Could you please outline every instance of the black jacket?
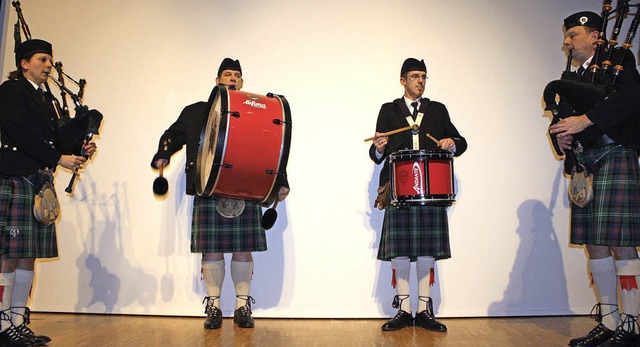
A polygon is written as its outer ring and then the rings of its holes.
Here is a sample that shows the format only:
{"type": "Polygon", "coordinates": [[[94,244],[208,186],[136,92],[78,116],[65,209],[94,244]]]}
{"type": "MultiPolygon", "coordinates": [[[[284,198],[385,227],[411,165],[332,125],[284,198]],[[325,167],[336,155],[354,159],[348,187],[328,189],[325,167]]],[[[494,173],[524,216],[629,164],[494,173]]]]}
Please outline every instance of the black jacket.
{"type": "MultiPolygon", "coordinates": [[[[454,141],[456,148],[455,156],[459,156],[466,151],[467,147],[466,139],[462,137],[456,128],[452,123],[447,110],[444,104],[422,97],[419,110],[424,114],[419,130],[420,149],[429,150],[438,150],[439,148],[436,143],[429,139],[426,135],[428,133],[436,139],[450,138],[454,141]]],[[[399,98],[392,102],[383,104],[378,116],[376,128],[376,132],[386,132],[405,127],[409,125],[405,118],[411,114],[405,103],[404,98],[399,98]]],[[[384,166],[380,173],[379,185],[383,185],[389,180],[388,156],[392,153],[402,149],[413,149],[413,143],[411,131],[406,131],[389,136],[389,141],[381,158],[376,157],[376,147],[372,144],[369,151],[370,158],[377,164],[385,162],[384,166]]]]}
{"type": "Polygon", "coordinates": [[[55,169],[62,154],[55,146],[56,115],[50,99],[34,88],[32,84],[24,77],[17,80],[8,80],[0,85],[0,139],[2,146],[0,153],[0,174],[9,176],[14,175],[25,176],[46,168],[55,169]]]}

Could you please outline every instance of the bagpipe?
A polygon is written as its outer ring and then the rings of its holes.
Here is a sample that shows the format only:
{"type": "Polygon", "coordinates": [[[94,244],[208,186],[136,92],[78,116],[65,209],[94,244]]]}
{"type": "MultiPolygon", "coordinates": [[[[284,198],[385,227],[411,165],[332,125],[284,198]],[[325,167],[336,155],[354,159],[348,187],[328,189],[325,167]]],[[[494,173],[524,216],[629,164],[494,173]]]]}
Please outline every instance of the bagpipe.
{"type": "MultiPolygon", "coordinates": [[[[602,10],[602,22],[590,67],[584,73],[584,77],[571,72],[572,52],[569,52],[565,70],[562,74],[561,79],[549,82],[543,91],[543,99],[546,105],[545,110],[551,111],[552,117],[551,126],[557,123],[563,118],[583,114],[593,109],[608,96],[617,91],[616,83],[624,71],[624,64],[633,57],[629,52],[640,22],[640,11],[636,10],[625,40],[622,45],[618,47],[618,38],[625,18],[630,15],[630,8],[640,6],[637,4],[631,5],[629,0],[619,0],[615,9],[611,6],[612,0],[604,0],[602,10]],[[616,18],[609,41],[606,39],[608,22],[611,18],[616,18]],[[556,100],[557,96],[561,101],[560,105],[556,100]]],[[[585,169],[578,163],[573,150],[567,150],[563,154],[559,146],[555,135],[551,133],[551,140],[555,151],[558,156],[566,155],[565,162],[565,173],[580,172],[585,169]]],[[[575,140],[572,148],[577,149],[578,145],[575,140]]]]}
{"type": "MultiPolygon", "coordinates": [[[[63,63],[58,61],[53,65],[58,75],[57,79],[50,75],[49,78],[59,87],[62,103],[54,96],[47,82],[44,83],[44,90],[51,100],[57,118],[56,127],[56,147],[62,152],[66,153],[70,152],[75,153],[80,149],[80,154],[87,158],[88,156],[83,149],[83,145],[90,142],[94,135],[99,134],[99,129],[104,116],[101,113],[82,104],[82,100],[86,83],[84,79],[77,81],[72,78],[63,71],[63,63]],[[78,93],[73,93],[65,84],[65,77],[74,83],[78,86],[78,93]],[[72,99],[74,106],[75,115],[71,118],[69,107],[67,100],[68,97],[72,99]]],[[[31,40],[31,34],[22,12],[20,1],[13,1],[12,4],[16,10],[17,16],[17,21],[14,27],[14,36],[16,48],[22,42],[20,31],[24,33],[26,40],[31,40]]],[[[76,170],[71,178],[69,183],[64,191],[70,194],[73,192],[73,185],[78,174],[76,170]]]]}

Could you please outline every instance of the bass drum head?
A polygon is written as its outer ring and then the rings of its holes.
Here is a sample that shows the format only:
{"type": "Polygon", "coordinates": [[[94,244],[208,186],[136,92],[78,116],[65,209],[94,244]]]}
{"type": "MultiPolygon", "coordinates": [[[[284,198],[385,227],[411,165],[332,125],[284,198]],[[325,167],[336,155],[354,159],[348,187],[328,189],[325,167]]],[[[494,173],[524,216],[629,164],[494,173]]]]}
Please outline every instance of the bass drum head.
{"type": "Polygon", "coordinates": [[[196,163],[196,186],[197,194],[204,197],[211,197],[216,179],[220,169],[220,163],[215,163],[216,158],[220,158],[224,146],[218,143],[224,144],[224,138],[220,134],[220,129],[226,129],[226,117],[221,116],[222,105],[227,99],[227,91],[225,87],[215,86],[210,95],[207,106],[207,114],[201,132],[197,158],[196,163]]]}

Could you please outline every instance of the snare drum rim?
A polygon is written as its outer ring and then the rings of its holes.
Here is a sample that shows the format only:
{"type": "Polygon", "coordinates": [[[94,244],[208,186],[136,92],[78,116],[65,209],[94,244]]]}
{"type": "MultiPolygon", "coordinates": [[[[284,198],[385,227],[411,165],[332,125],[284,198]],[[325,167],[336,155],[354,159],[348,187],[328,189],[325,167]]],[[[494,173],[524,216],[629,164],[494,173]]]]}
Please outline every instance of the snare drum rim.
{"type": "Polygon", "coordinates": [[[453,159],[454,157],[453,152],[446,150],[422,150],[403,149],[394,152],[389,155],[389,162],[391,163],[400,159],[406,159],[408,158],[413,159],[417,158],[440,159],[453,159]]]}

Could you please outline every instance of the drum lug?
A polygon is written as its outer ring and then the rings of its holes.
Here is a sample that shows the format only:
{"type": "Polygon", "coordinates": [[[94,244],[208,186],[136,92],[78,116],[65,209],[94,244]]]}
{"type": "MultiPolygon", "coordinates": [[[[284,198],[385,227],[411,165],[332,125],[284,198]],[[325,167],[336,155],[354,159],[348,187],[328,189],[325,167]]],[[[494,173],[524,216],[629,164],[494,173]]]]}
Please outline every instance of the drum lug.
{"type": "Polygon", "coordinates": [[[240,113],[236,111],[234,111],[222,110],[221,112],[224,116],[224,114],[228,114],[234,117],[238,118],[240,117],[240,113]]]}
{"type": "Polygon", "coordinates": [[[226,168],[230,169],[234,167],[233,166],[232,164],[215,164],[213,165],[218,165],[222,167],[222,168],[226,168]]]}
{"type": "Polygon", "coordinates": [[[273,119],[272,122],[277,125],[288,124],[286,125],[291,125],[292,123],[288,121],[283,121],[279,119],[273,119]]]}

